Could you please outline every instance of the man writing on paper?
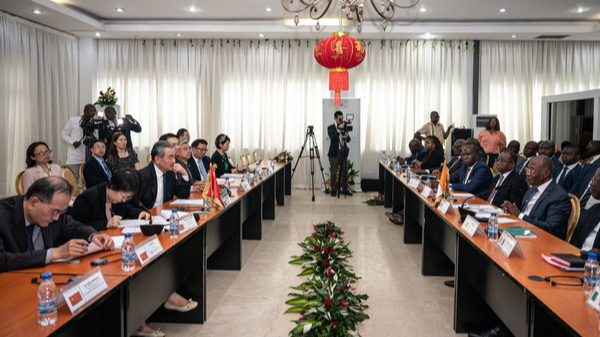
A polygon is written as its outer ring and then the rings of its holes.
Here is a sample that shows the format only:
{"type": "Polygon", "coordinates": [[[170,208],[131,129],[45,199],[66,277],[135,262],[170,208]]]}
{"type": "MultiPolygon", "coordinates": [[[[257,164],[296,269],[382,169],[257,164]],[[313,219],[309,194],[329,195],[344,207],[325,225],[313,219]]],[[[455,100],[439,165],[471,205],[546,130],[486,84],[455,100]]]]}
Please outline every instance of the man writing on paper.
{"type": "Polygon", "coordinates": [[[87,252],[89,243],[94,243],[106,250],[114,249],[114,241],[106,234],[99,234],[91,227],[73,220],[69,215],[65,215],[71,196],[72,187],[64,178],[54,176],[36,180],[28,190],[25,196],[14,196],[0,201],[0,247],[0,272],[4,272],[19,269],[38,267],[62,259],[67,259],[82,256],[87,252]]]}
{"type": "Polygon", "coordinates": [[[139,171],[142,181],[142,191],[140,196],[140,200],[145,207],[150,208],[160,205],[170,200],[175,196],[185,199],[189,198],[191,184],[186,170],[180,165],[175,163],[175,146],[171,143],[167,141],[160,141],[155,143],[151,151],[152,162],[147,166],[139,171]]]}
{"type": "Polygon", "coordinates": [[[527,192],[524,197],[524,201],[519,208],[515,203],[505,201],[502,205],[504,212],[508,213],[543,229],[561,239],[566,240],[568,218],[571,211],[571,206],[570,199],[566,191],[555,183],[553,179],[553,165],[551,159],[544,155],[540,155],[531,160],[526,170],[527,182],[532,186],[527,192]]]}

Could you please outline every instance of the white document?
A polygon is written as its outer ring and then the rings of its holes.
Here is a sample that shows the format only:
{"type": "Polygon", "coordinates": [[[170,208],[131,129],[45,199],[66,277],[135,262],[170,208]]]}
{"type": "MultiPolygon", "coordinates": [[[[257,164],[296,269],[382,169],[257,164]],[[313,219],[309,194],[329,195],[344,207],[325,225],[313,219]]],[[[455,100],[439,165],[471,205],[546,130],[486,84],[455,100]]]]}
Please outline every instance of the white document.
{"type": "Polygon", "coordinates": [[[496,218],[498,219],[498,223],[501,224],[511,223],[518,222],[517,220],[509,218],[496,218]]]}
{"type": "Polygon", "coordinates": [[[178,199],[174,201],[169,205],[174,206],[180,205],[187,206],[203,206],[203,199],[178,199]]]}
{"type": "Polygon", "coordinates": [[[454,197],[467,198],[473,196],[473,194],[464,192],[455,192],[454,195],[454,197]]]}

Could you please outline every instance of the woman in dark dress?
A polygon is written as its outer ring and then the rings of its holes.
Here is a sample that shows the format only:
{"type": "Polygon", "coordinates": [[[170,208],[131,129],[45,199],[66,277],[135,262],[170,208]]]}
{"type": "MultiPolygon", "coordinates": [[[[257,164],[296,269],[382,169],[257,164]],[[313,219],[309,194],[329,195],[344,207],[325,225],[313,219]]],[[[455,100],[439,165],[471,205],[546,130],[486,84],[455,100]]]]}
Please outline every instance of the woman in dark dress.
{"type": "Polygon", "coordinates": [[[444,160],[443,148],[438,138],[434,136],[427,136],[425,140],[424,146],[426,151],[422,154],[415,160],[411,164],[416,168],[414,169],[423,170],[429,169],[431,170],[439,168],[442,164],[444,160]]]}
{"type": "Polygon", "coordinates": [[[112,137],[110,147],[110,153],[106,161],[109,165],[114,173],[126,168],[133,168],[139,171],[140,167],[138,158],[136,152],[132,149],[127,147],[127,139],[123,132],[115,132],[112,137]]]}
{"type": "Polygon", "coordinates": [[[230,143],[230,139],[226,134],[221,134],[217,136],[215,142],[216,150],[211,158],[211,164],[218,165],[215,169],[215,173],[217,177],[219,177],[227,173],[242,173],[249,168],[247,166],[241,167],[234,167],[232,163],[229,161],[228,156],[226,152],[229,150],[230,143]]]}

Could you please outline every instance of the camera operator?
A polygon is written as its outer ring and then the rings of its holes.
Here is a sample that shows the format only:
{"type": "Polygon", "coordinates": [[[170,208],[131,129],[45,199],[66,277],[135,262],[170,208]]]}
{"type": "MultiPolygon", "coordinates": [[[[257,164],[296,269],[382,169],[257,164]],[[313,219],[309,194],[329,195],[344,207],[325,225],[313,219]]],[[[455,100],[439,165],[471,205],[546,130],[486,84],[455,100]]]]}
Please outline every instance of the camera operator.
{"type": "MultiPolygon", "coordinates": [[[[331,196],[335,197],[337,194],[337,182],[336,177],[339,165],[343,159],[347,157],[348,152],[346,147],[346,151],[342,151],[342,137],[344,137],[345,143],[350,142],[350,138],[348,133],[351,129],[344,120],[344,114],[340,111],[336,111],[334,114],[334,124],[329,125],[327,129],[329,138],[331,139],[328,155],[330,166],[330,178],[331,196]]],[[[342,171],[339,177],[343,183],[345,175],[342,171]]],[[[343,191],[344,194],[351,195],[349,191],[343,191]]],[[[347,184],[341,184],[342,187],[347,184]]]]}
{"type": "Polygon", "coordinates": [[[63,129],[61,134],[62,138],[68,145],[68,149],[66,165],[70,167],[79,182],[79,166],[86,161],[86,147],[84,143],[86,143],[95,139],[93,132],[89,133],[82,128],[80,124],[82,120],[91,120],[96,116],[97,112],[95,106],[91,104],[87,104],[84,108],[82,116],[71,117],[63,129]]]}
{"type": "Polygon", "coordinates": [[[114,107],[107,107],[104,112],[104,114],[108,123],[106,127],[100,129],[99,132],[100,139],[104,140],[106,144],[111,144],[112,135],[116,132],[120,132],[124,134],[126,138],[127,142],[127,148],[133,149],[133,147],[130,135],[131,131],[138,133],[142,131],[141,125],[129,114],[125,115],[125,118],[117,118],[117,113],[114,107]]]}

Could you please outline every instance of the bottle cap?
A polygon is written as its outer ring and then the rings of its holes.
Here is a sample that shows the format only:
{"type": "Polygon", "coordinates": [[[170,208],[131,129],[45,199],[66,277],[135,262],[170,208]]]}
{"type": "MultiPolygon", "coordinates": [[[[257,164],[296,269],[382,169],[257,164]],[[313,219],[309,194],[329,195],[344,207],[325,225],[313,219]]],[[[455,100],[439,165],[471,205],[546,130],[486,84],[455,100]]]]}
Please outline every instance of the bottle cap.
{"type": "Polygon", "coordinates": [[[495,213],[491,213],[491,216],[495,217],[498,215],[495,213]]]}
{"type": "Polygon", "coordinates": [[[589,253],[588,254],[588,259],[596,260],[597,258],[597,253],[591,252],[589,253]]]}
{"type": "Polygon", "coordinates": [[[130,238],[132,237],[132,233],[125,233],[124,236],[125,239],[130,238]]]}
{"type": "Polygon", "coordinates": [[[51,280],[52,278],[52,273],[48,272],[46,272],[41,274],[41,279],[45,281],[47,280],[51,280]]]}

